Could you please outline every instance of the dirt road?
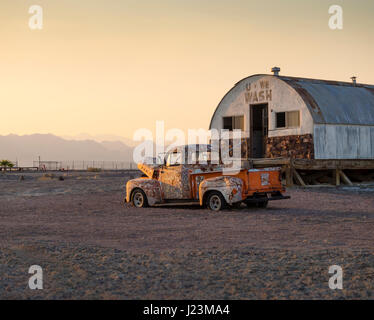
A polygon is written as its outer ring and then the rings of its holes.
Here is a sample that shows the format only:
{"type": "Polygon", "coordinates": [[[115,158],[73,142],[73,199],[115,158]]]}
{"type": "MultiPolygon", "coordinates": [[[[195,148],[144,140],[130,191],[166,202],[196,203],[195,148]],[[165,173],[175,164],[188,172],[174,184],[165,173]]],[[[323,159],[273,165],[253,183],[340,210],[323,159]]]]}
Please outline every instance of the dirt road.
{"type": "Polygon", "coordinates": [[[130,299],[134,298],[247,299],[316,298],[372,298],[374,270],[374,190],[314,189],[310,190],[292,189],[288,193],[293,199],[270,203],[268,210],[243,208],[213,213],[195,206],[166,206],[138,210],[123,202],[123,185],[129,175],[111,173],[64,175],[64,181],[32,174],[19,181],[14,175],[0,178],[0,189],[4,190],[0,196],[0,298],[87,298],[103,298],[130,299]],[[35,292],[27,289],[28,267],[33,264],[42,265],[45,276],[45,290],[35,292]],[[328,288],[328,266],[340,264],[345,271],[345,286],[343,291],[333,291],[328,288]]]}

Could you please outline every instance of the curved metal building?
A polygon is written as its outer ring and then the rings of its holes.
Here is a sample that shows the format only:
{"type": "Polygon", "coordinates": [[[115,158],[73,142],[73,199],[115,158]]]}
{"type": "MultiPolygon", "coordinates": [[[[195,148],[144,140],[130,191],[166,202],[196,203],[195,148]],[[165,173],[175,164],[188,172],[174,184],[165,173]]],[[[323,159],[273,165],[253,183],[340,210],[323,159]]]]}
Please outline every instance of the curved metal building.
{"type": "Polygon", "coordinates": [[[273,68],[275,75],[254,75],[241,80],[227,93],[219,104],[211,120],[210,129],[241,129],[246,143],[244,158],[270,158],[285,157],[311,159],[374,159],[374,85],[357,84],[354,77],[352,82],[342,82],[279,76],[277,68],[273,68]]]}

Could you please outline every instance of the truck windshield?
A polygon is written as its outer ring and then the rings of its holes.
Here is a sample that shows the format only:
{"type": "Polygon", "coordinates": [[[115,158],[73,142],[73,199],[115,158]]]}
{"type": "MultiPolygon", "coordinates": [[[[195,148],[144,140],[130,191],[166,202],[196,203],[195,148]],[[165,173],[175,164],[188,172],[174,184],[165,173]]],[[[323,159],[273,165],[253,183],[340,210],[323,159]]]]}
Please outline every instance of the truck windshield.
{"type": "Polygon", "coordinates": [[[175,152],[173,153],[169,153],[167,158],[167,162],[166,165],[168,166],[172,166],[181,165],[182,163],[182,153],[180,152],[175,152]]]}

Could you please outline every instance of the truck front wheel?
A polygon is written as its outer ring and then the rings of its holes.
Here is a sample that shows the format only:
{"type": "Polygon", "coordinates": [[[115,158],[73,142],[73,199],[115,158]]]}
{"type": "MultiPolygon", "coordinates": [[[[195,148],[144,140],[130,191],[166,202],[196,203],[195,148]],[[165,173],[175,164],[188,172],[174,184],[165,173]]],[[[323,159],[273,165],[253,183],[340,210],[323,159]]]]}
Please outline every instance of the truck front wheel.
{"type": "Polygon", "coordinates": [[[209,193],[206,204],[209,209],[216,212],[222,210],[225,206],[226,203],[224,198],[220,192],[214,191],[210,193],[209,193]]]}
{"type": "Polygon", "coordinates": [[[147,198],[143,190],[139,189],[137,189],[132,192],[131,201],[131,202],[134,207],[141,208],[148,207],[148,203],[147,198]]]}

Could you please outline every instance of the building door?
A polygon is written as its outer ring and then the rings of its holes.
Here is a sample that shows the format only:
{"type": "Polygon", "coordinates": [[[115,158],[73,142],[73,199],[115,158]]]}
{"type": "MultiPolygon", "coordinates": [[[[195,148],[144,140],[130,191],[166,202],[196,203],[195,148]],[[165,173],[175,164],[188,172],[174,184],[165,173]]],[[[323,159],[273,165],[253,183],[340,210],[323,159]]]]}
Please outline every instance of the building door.
{"type": "Polygon", "coordinates": [[[251,158],[266,158],[266,142],[268,135],[268,104],[261,104],[259,105],[250,105],[250,126],[251,154],[251,158]]]}

